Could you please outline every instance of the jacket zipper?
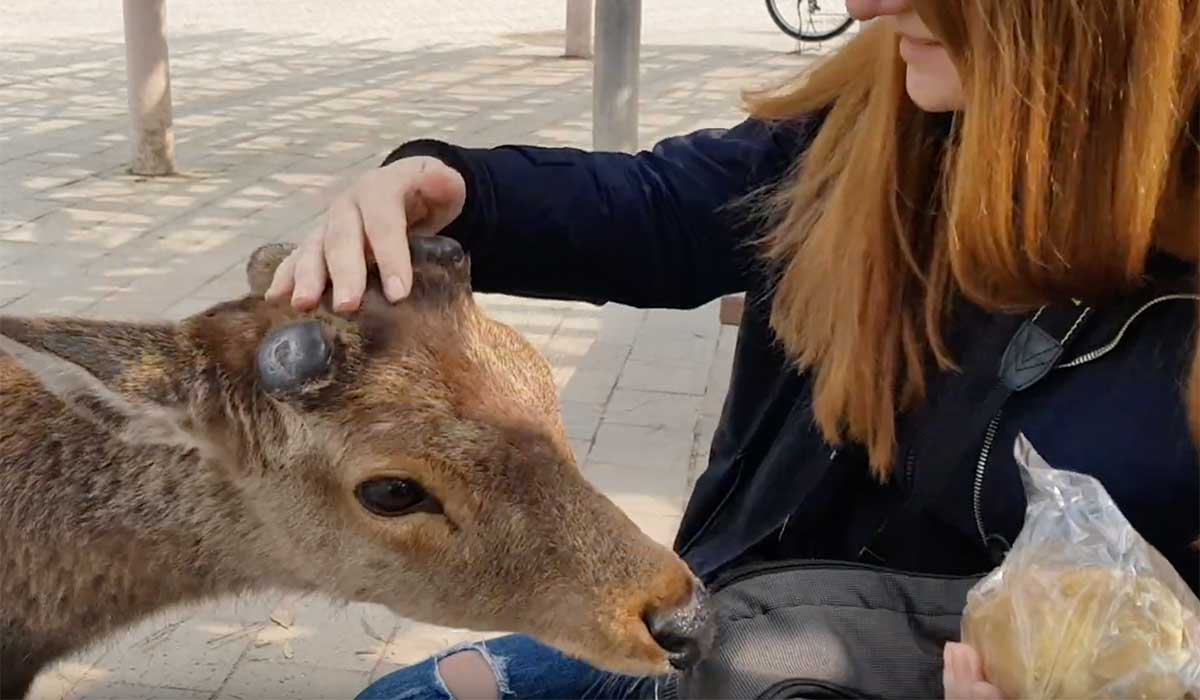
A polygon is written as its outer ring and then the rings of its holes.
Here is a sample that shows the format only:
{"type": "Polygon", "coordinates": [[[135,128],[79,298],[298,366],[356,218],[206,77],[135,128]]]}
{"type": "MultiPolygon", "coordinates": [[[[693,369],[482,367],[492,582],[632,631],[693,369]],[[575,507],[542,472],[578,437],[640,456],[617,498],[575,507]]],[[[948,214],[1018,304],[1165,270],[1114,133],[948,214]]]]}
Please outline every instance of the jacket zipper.
{"type": "Polygon", "coordinates": [[[982,516],[982,495],[984,478],[991,451],[1004,410],[1000,409],[992,418],[987,428],[982,449],[978,458],[973,483],[973,512],[979,535],[982,541],[987,545],[987,535],[982,516]]]}
{"type": "Polygon", "coordinates": [[[919,440],[919,429],[914,428],[914,437],[907,451],[905,463],[905,486],[910,495],[914,489],[915,467],[917,452],[917,447],[919,440]]]}
{"type": "Polygon", "coordinates": [[[1115,337],[1108,343],[1094,350],[1088,352],[1068,362],[1058,365],[1059,369],[1071,368],[1089,363],[1113,351],[1120,343],[1133,323],[1145,312],[1154,306],[1162,302],[1183,300],[1200,301],[1200,295],[1192,294],[1172,294],[1162,296],[1151,300],[1134,312],[1122,326],[1115,337]]]}
{"type": "MultiPolygon", "coordinates": [[[[1135,321],[1148,310],[1162,302],[1179,300],[1200,301],[1200,295],[1192,294],[1172,294],[1158,297],[1149,301],[1134,312],[1121,327],[1115,337],[1104,345],[1067,362],[1059,364],[1055,369],[1063,369],[1077,367],[1094,361],[1108,354],[1117,348],[1135,321]]],[[[1003,412],[1002,408],[992,419],[985,434],[985,440],[978,459],[973,484],[973,512],[979,535],[985,547],[990,546],[982,516],[982,499],[984,478],[991,452],[1003,412]]],[[[1086,309],[1061,342],[1067,341],[1089,313],[1091,309],[1086,309]]]]}

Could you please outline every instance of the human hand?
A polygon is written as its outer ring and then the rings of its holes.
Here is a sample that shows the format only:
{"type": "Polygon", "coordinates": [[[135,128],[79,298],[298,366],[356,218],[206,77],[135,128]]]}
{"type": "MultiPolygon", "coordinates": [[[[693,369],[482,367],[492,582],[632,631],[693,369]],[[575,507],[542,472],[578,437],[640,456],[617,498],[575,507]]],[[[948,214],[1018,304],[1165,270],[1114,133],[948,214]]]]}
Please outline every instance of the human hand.
{"type": "Polygon", "coordinates": [[[1005,700],[999,689],[987,682],[984,677],[981,657],[975,649],[965,644],[947,643],[944,652],[944,665],[943,680],[946,700],[1005,700]]]}
{"type": "Polygon", "coordinates": [[[317,305],[329,282],[333,285],[334,310],[341,313],[353,312],[360,305],[366,284],[366,264],[372,257],[378,265],[385,296],[394,303],[407,296],[412,286],[412,273],[407,236],[434,235],[457,218],[465,205],[465,182],[462,175],[436,158],[417,156],[402,159],[365,173],[337,197],[318,227],[278,268],[266,295],[267,299],[278,300],[290,296],[292,305],[299,310],[309,310],[317,305]]]}

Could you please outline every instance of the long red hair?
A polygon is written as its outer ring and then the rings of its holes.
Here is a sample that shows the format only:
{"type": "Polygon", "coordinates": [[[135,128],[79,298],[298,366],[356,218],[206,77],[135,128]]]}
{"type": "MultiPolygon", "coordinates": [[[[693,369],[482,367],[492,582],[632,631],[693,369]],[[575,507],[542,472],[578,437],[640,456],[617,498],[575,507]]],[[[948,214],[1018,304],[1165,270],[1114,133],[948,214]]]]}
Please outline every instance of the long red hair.
{"type": "MultiPolygon", "coordinates": [[[[955,366],[942,334],[952,301],[958,294],[986,308],[1012,313],[1074,298],[1099,302],[1141,284],[1147,256],[1155,246],[1193,260],[1200,247],[1200,0],[914,0],[918,12],[952,52],[964,83],[965,108],[953,116],[924,114],[907,98],[897,36],[886,22],[876,22],[793,85],[747,96],[751,114],[766,120],[788,120],[815,113],[827,115],[818,134],[792,176],[767,202],[774,222],[764,241],[765,256],[781,270],[771,315],[772,328],[799,369],[813,372],[815,417],[826,439],[835,444],[850,439],[866,445],[875,474],[886,479],[893,465],[896,438],[895,415],[924,399],[928,371],[955,366]]],[[[1200,358],[1190,399],[1200,429],[1200,358]]]]}

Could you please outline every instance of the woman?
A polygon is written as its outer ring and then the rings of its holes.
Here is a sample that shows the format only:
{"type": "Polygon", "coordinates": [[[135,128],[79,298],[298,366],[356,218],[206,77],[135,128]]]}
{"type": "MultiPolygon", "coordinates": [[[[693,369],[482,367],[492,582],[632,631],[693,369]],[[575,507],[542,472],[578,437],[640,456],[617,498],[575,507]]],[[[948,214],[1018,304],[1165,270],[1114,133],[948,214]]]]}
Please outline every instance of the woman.
{"type": "MultiPolygon", "coordinates": [[[[881,20],[795,85],[751,99],[751,118],[734,128],[669,139],[637,156],[527,147],[465,149],[427,140],[406,144],[350,188],[330,210],[326,223],[282,268],[269,295],[311,308],[330,280],[338,309],[353,310],[363,292],[366,254],[378,260],[391,299],[403,298],[411,282],[404,237],[442,231],[470,249],[478,290],[658,307],[692,307],[731,292],[748,292],[730,390],[707,470],[695,487],[675,546],[703,579],[748,560],[807,557],[873,562],[928,573],[973,574],[996,566],[1023,523],[1024,496],[1010,446],[1022,431],[1051,463],[1099,477],[1136,528],[1171,561],[1194,589],[1200,586],[1200,561],[1190,545],[1200,529],[1200,474],[1182,387],[1194,354],[1196,246],[1200,228],[1200,0],[847,0],[857,18],[881,20]],[[1072,345],[994,415],[978,415],[1013,335],[1040,307],[1074,305],[1081,315],[1059,339],[1072,345]],[[912,515],[903,505],[929,465],[953,467],[940,497],[912,515]],[[969,435],[971,448],[951,451],[949,436],[969,435]]],[[[399,671],[375,684],[362,697],[638,697],[652,695],[654,683],[605,675],[521,637],[508,637],[399,671]]],[[[947,692],[956,697],[992,696],[972,651],[953,644],[947,650],[947,692]]]]}

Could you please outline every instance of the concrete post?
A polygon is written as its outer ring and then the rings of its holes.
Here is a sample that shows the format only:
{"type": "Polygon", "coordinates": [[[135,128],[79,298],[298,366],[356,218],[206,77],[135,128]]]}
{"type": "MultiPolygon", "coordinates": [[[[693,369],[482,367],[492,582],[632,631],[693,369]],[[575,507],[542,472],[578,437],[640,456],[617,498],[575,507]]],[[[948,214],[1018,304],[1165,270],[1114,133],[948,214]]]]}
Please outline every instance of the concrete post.
{"type": "Polygon", "coordinates": [[[638,97],[642,4],[641,0],[599,0],[596,5],[596,55],[594,63],[593,94],[593,145],[596,150],[623,151],[632,152],[638,149],[638,97]]]}
{"type": "Polygon", "coordinates": [[[566,7],[565,57],[572,58],[590,58],[592,54],[592,39],[593,5],[592,0],[567,0],[566,7]]]}
{"type": "Polygon", "coordinates": [[[142,175],[165,175],[176,172],[167,40],[165,33],[165,0],[123,0],[124,29],[127,65],[128,100],[131,122],[132,158],[131,172],[142,175]]]}

